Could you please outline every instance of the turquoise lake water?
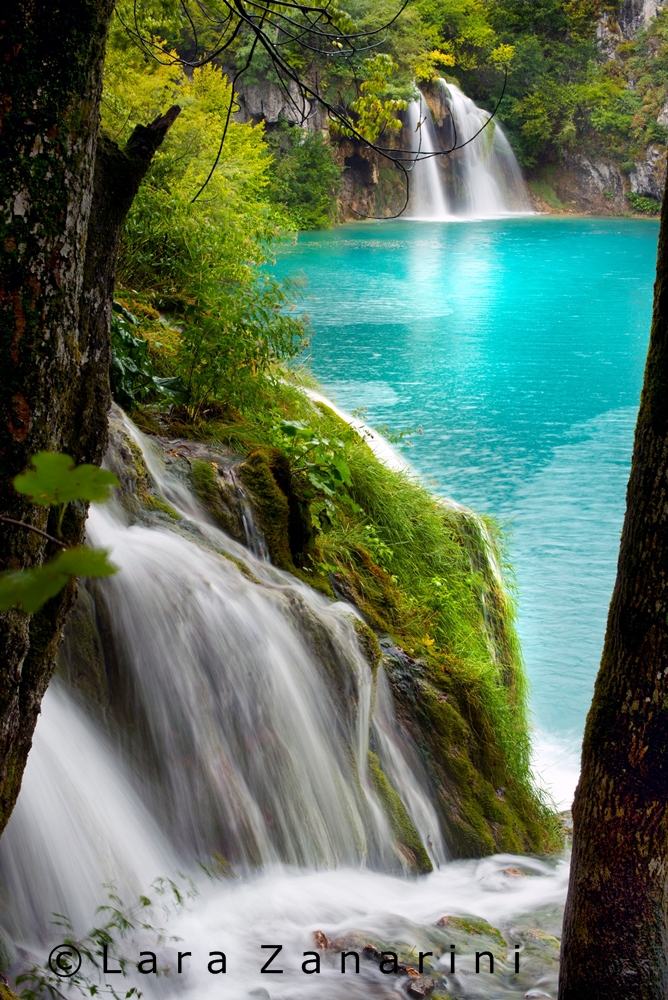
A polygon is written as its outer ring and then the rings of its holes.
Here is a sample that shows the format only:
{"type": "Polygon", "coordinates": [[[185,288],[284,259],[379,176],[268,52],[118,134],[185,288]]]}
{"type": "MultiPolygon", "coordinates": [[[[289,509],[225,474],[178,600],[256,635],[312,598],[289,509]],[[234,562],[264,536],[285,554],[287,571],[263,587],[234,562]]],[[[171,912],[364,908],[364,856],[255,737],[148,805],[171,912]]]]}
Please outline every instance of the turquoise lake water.
{"type": "Polygon", "coordinates": [[[654,221],[636,220],[528,217],[464,223],[362,223],[300,236],[297,244],[282,251],[275,269],[279,275],[303,274],[307,280],[303,306],[313,321],[311,368],[328,392],[345,410],[367,407],[366,421],[398,430],[422,425],[423,435],[413,435],[406,458],[444,494],[501,519],[510,528],[510,556],[519,586],[520,632],[532,690],[532,708],[538,730],[574,746],[579,744],[601,652],[608,604],[613,583],[637,407],[649,331],[658,227],[654,221]]]}

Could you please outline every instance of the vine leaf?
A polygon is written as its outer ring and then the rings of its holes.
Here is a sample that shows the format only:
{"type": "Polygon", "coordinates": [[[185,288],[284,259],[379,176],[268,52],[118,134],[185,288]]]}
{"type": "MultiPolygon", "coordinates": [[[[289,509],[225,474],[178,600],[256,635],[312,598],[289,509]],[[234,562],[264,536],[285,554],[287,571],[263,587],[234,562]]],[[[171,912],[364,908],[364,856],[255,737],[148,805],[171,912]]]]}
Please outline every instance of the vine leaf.
{"type": "Polygon", "coordinates": [[[118,485],[117,477],[112,473],[89,464],[77,466],[69,456],[57,453],[40,452],[32,457],[31,462],[33,467],[16,476],[13,483],[16,491],[29,497],[32,502],[44,506],[52,506],[65,504],[73,500],[84,500],[98,503],[106,501],[109,497],[110,486],[118,485]]]}
{"type": "Polygon", "coordinates": [[[6,572],[0,575],[0,612],[21,605],[26,613],[33,613],[39,610],[47,600],[59,593],[65,586],[71,576],[90,577],[104,577],[116,573],[116,567],[107,560],[108,552],[104,550],[93,550],[83,546],[67,548],[44,565],[28,569],[6,572]]]}

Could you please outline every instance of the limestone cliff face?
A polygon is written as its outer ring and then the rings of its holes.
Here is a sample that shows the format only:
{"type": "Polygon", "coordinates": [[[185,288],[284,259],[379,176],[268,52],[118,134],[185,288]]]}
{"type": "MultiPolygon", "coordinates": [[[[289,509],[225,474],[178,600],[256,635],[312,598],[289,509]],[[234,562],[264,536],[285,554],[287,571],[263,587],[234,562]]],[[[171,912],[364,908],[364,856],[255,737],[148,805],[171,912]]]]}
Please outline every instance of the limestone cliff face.
{"type": "MultiPolygon", "coordinates": [[[[534,198],[538,209],[552,211],[557,205],[547,203],[540,195],[540,186],[546,179],[562,207],[571,211],[605,215],[628,214],[632,209],[627,196],[630,194],[661,201],[666,180],[666,149],[652,142],[629,173],[622,173],[618,165],[602,157],[596,158],[574,151],[565,155],[560,164],[538,171],[539,181],[534,186],[534,198]]],[[[598,46],[603,59],[618,60],[617,47],[624,42],[631,40],[657,16],[668,0],[622,0],[616,14],[605,12],[597,25],[598,46]]],[[[668,100],[658,114],[657,122],[668,129],[668,100]]]]}
{"type": "Polygon", "coordinates": [[[665,4],[667,0],[622,0],[617,17],[619,27],[624,39],[632,39],[640,29],[645,28],[665,4]]]}

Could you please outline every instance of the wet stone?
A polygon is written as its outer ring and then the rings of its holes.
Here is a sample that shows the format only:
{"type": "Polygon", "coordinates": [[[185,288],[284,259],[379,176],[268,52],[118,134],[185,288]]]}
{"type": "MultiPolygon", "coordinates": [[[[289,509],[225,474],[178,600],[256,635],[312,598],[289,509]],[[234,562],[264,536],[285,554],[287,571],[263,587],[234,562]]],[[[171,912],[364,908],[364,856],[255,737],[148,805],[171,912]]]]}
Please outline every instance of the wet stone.
{"type": "Polygon", "coordinates": [[[419,976],[416,978],[411,978],[406,988],[407,994],[411,997],[418,998],[429,997],[433,994],[436,984],[434,979],[430,977],[419,976]]]}

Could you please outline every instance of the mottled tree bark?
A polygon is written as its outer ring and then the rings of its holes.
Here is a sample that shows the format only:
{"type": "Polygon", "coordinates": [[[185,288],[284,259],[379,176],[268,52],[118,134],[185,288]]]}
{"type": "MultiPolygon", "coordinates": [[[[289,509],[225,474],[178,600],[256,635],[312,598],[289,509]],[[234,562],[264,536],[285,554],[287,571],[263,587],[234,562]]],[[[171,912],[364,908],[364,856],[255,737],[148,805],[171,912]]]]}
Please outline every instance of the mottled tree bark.
{"type": "MultiPolygon", "coordinates": [[[[105,40],[115,0],[6,0],[0,15],[0,340],[0,511],[55,534],[56,512],[33,506],[12,490],[11,482],[38,450],[65,452],[80,462],[100,463],[106,449],[110,351],[109,330],[116,261],[122,224],[155,150],[178,113],[176,108],[150,126],[137,128],[124,151],[98,134],[105,40]]],[[[35,615],[14,611],[0,615],[0,834],[6,825],[17,796],[43,694],[53,672],[57,647],[74,592],[73,583],[35,615]]],[[[0,570],[35,565],[54,554],[53,547],[35,533],[3,525],[0,537],[0,570]]],[[[63,527],[64,540],[77,545],[83,538],[87,510],[84,504],[69,504],[63,527]]]]}
{"type": "Polygon", "coordinates": [[[616,583],[612,598],[601,665],[585,730],[581,778],[575,795],[573,856],[562,944],[559,1000],[665,1000],[668,996],[668,806],[668,197],[664,196],[661,222],[651,335],[637,425],[616,583]]]}

